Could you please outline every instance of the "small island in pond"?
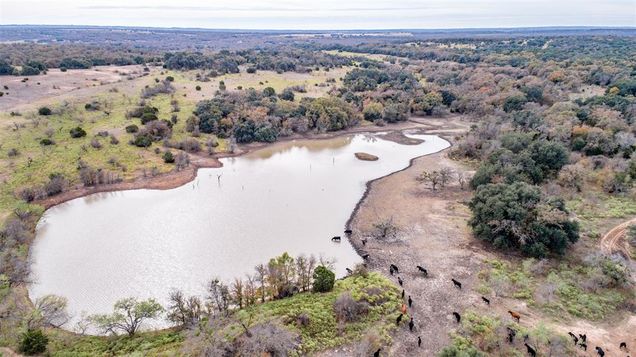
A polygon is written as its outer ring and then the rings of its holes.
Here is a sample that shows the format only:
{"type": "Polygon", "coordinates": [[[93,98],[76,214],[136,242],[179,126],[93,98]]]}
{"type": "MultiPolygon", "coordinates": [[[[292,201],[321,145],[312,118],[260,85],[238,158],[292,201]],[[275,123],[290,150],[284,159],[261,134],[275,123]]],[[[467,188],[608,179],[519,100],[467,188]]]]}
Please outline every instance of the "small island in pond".
{"type": "Polygon", "coordinates": [[[376,156],[368,153],[361,152],[357,152],[354,154],[357,159],[365,161],[376,161],[380,159],[376,156]]]}

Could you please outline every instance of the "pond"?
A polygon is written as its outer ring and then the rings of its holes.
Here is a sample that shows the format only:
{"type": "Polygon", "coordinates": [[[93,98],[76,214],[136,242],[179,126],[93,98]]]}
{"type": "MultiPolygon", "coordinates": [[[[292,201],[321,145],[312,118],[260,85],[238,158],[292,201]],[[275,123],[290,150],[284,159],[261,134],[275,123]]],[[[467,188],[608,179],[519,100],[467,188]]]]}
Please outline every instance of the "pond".
{"type": "Polygon", "coordinates": [[[439,151],[450,146],[447,141],[432,135],[406,135],[423,141],[413,145],[405,145],[383,139],[381,134],[359,134],[323,140],[303,140],[282,142],[244,156],[221,159],[223,168],[200,169],[193,182],[171,190],[134,190],[96,194],[72,200],[47,210],[38,224],[36,239],[31,249],[32,281],[29,290],[32,300],[49,293],[67,297],[69,311],[77,320],[81,312],[89,314],[110,312],[115,301],[124,297],[155,298],[165,305],[170,291],[176,287],[187,293],[205,296],[205,283],[215,276],[227,282],[254,272],[253,267],[285,252],[293,256],[313,254],[334,261],[337,276],[344,276],[347,267],[352,267],[361,260],[343,234],[347,220],[365,191],[366,182],[406,168],[412,158],[439,151]],[[355,152],[366,152],[380,157],[378,161],[362,161],[355,158],[355,152]],[[331,236],[343,236],[342,243],[332,243],[331,236]]]}

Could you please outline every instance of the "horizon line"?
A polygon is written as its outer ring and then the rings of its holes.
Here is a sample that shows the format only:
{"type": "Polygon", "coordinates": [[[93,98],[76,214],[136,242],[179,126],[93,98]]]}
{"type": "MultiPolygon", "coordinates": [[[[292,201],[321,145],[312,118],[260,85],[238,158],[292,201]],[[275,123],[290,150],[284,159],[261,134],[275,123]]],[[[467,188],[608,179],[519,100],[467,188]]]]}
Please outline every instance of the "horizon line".
{"type": "Polygon", "coordinates": [[[243,32],[256,31],[261,32],[265,31],[288,32],[300,31],[305,32],[348,32],[371,31],[377,32],[432,31],[462,31],[489,30],[493,31],[516,30],[547,30],[552,29],[575,30],[636,30],[636,26],[588,25],[553,25],[531,26],[505,27],[463,27],[441,28],[432,27],[428,28],[424,27],[420,28],[368,28],[346,29],[331,28],[327,29],[304,29],[282,28],[225,28],[203,27],[186,27],[174,26],[170,27],[160,26],[120,25],[61,24],[12,23],[14,24],[0,24],[0,27],[75,27],[98,28],[121,28],[144,29],[192,30],[231,31],[238,31],[243,32]]]}

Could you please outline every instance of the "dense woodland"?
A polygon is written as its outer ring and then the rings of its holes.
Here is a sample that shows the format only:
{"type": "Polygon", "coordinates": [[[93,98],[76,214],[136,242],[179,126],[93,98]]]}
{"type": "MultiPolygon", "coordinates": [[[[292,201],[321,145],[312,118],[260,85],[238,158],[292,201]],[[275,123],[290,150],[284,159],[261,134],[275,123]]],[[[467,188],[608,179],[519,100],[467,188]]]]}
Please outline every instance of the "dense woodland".
{"type": "MultiPolygon", "coordinates": [[[[228,140],[232,145],[275,141],[282,137],[343,130],[360,125],[386,126],[416,116],[459,117],[471,123],[471,131],[456,140],[451,156],[476,169],[469,184],[474,193],[469,203],[474,237],[490,244],[495,250],[540,259],[567,260],[574,242],[599,237],[593,227],[583,225],[567,203],[586,199],[585,191],[599,192],[605,197],[635,200],[636,180],[636,38],[627,36],[539,36],[508,38],[462,38],[349,44],[307,43],[271,49],[165,52],[158,50],[95,48],[82,45],[2,44],[0,48],[0,75],[45,75],[47,68],[77,69],[101,65],[141,64],[197,73],[197,83],[204,85],[221,75],[264,71],[305,73],[347,68],[339,82],[326,83],[328,94],[314,98],[300,95],[308,89],[297,85],[278,92],[273,88],[227,88],[221,80],[213,97],[196,102],[192,113],[180,113],[180,99],[173,95],[179,83],[169,76],[156,79],[155,84],[144,88],[138,101],[125,110],[130,123],[125,129],[129,144],[143,149],[151,147],[176,169],[187,167],[190,155],[213,154],[219,140],[228,140]],[[169,96],[171,112],[162,112],[151,104],[153,96],[169,96]],[[172,136],[175,125],[184,125],[187,137],[172,136]]],[[[240,311],[261,302],[277,300],[316,288],[318,265],[314,258],[294,258],[284,255],[256,269],[257,275],[227,283],[211,281],[209,302],[175,292],[170,307],[157,306],[151,301],[121,301],[113,315],[93,317],[92,321],[107,332],[125,332],[135,336],[138,326],[121,325],[123,315],[139,308],[145,317],[157,317],[166,307],[169,319],[182,330],[178,341],[197,341],[210,355],[261,352],[256,346],[224,345],[214,338],[203,342],[198,334],[231,315],[239,322],[240,311]]],[[[0,270],[4,300],[10,300],[10,324],[2,324],[25,329],[21,343],[46,340],[40,329],[53,324],[49,305],[37,306],[38,320],[26,307],[17,310],[9,292],[27,282],[29,269],[26,254],[39,213],[20,207],[7,218],[0,233],[0,270]]],[[[51,172],[41,185],[22,187],[14,193],[19,199],[29,203],[71,189],[70,181],[90,186],[120,181],[118,174],[79,162],[75,178],[51,172]]],[[[598,270],[590,270],[588,281],[575,287],[584,293],[599,294],[603,291],[620,291],[616,309],[634,297],[628,290],[630,270],[622,257],[603,257],[598,270]]],[[[352,321],[376,306],[376,294],[367,290],[364,304],[342,293],[333,307],[341,320],[352,321]]],[[[259,325],[263,336],[279,335],[283,348],[299,348],[298,339],[279,326],[259,325]]],[[[464,344],[451,346],[442,352],[443,356],[481,355],[485,352],[464,344]]],[[[87,133],[79,126],[68,133],[72,138],[83,138],[87,133]]],[[[64,308],[64,299],[58,298],[53,309],[56,314],[64,308]]],[[[2,146],[8,157],[19,157],[19,151],[2,146]]],[[[86,111],[103,110],[97,102],[86,104],[86,111]]],[[[45,117],[56,113],[44,106],[37,115],[45,117]]],[[[56,145],[53,139],[42,138],[41,146],[56,145]]],[[[361,268],[353,275],[367,277],[367,272],[361,268]]],[[[300,316],[293,324],[306,324],[300,316]]]]}

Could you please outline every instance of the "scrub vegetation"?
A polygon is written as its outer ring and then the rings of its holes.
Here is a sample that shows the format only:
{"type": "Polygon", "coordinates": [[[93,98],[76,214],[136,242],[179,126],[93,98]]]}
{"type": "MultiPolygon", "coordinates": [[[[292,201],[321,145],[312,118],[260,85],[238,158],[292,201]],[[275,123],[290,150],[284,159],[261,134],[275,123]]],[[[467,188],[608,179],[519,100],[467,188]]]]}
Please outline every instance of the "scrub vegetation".
{"type": "MultiPolygon", "coordinates": [[[[266,45],[215,50],[203,45],[169,48],[157,41],[139,38],[140,46],[97,47],[86,44],[8,43],[0,45],[0,101],[12,99],[15,90],[51,86],[51,94],[42,93],[29,104],[6,104],[0,123],[0,344],[26,354],[75,355],[303,355],[346,345],[360,355],[371,355],[380,348],[408,351],[394,337],[403,333],[394,326],[404,298],[388,277],[359,265],[344,279],[336,280],[329,262],[311,257],[282,255],[256,267],[253,274],[228,282],[209,277],[207,297],[188,296],[176,289],[165,307],[155,301],[123,296],[110,314],[87,316],[76,326],[67,326],[66,299],[54,296],[28,302],[29,265],[28,256],[36,225],[46,207],[87,193],[157,182],[159,189],[187,181],[197,167],[218,165],[216,158],[240,153],[280,139],[382,127],[433,117],[441,127],[451,117],[469,128],[465,134],[449,131],[453,146],[448,153],[464,170],[428,170],[412,178],[452,205],[467,206],[467,216],[460,216],[486,257],[472,274],[476,282],[463,288],[507,303],[524,304],[537,323],[507,322],[494,310],[467,309],[451,334],[449,346],[434,351],[442,356],[519,355],[524,348],[524,337],[542,355],[571,355],[574,348],[553,324],[618,320],[633,306],[633,228],[624,229],[614,240],[603,242],[603,237],[612,227],[636,217],[636,42],[633,36],[573,35],[547,36],[529,33],[521,35],[432,39],[423,36],[397,40],[367,37],[296,41],[285,38],[266,45]],[[119,65],[115,82],[76,84],[88,69],[97,71],[119,65]],[[143,331],[149,321],[160,318],[169,320],[174,327],[159,331],[143,331]],[[64,90],[47,82],[54,74],[68,83],[64,90]],[[446,192],[461,184],[462,200],[446,192]],[[518,338],[505,342],[511,328],[518,338]],[[93,328],[105,336],[86,336],[93,328]]],[[[397,227],[392,218],[367,239],[380,244],[410,244],[401,238],[415,233],[397,227]]],[[[113,35],[86,28],[87,42],[98,41],[113,35]]],[[[258,43],[266,34],[245,35],[246,43],[258,43]]],[[[219,43],[236,42],[225,34],[218,34],[219,43]]]]}

